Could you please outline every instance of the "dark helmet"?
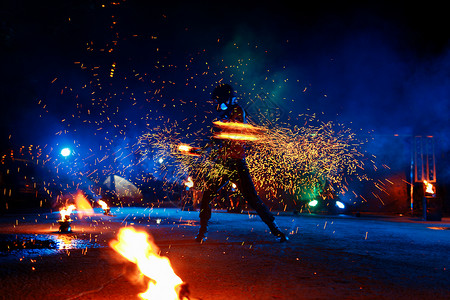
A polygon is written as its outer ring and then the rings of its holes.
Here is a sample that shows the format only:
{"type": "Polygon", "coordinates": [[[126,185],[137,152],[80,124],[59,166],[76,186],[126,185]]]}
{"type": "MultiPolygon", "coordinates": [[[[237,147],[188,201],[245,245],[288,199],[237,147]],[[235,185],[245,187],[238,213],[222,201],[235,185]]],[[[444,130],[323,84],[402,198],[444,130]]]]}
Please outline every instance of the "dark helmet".
{"type": "Polygon", "coordinates": [[[213,90],[211,98],[214,100],[218,101],[220,103],[224,103],[234,97],[234,91],[232,87],[228,84],[220,84],[213,90]]]}

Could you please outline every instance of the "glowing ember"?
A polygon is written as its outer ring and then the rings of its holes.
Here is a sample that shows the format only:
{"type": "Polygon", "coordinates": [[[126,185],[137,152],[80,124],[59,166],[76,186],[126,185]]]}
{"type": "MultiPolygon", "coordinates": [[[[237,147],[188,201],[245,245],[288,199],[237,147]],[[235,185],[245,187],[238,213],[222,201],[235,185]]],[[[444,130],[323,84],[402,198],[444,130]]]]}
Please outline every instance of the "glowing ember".
{"type": "Polygon", "coordinates": [[[149,235],[144,232],[139,232],[132,228],[128,227],[126,228],[121,228],[118,235],[118,240],[114,240],[110,242],[110,246],[116,251],[128,260],[136,264],[141,272],[150,279],[148,289],[143,293],[138,296],[143,299],[153,299],[157,300],[166,299],[189,299],[181,294],[186,292],[186,286],[180,278],[175,274],[167,257],[162,257],[158,254],[159,250],[157,246],[149,239],[149,235]]]}
{"type": "Polygon", "coordinates": [[[73,205],[70,205],[66,208],[61,209],[60,212],[61,217],[61,221],[71,221],[70,215],[75,208],[76,210],[76,206],[72,204],[73,205]]]}
{"type": "Polygon", "coordinates": [[[194,181],[193,183],[192,177],[188,177],[186,181],[184,183],[186,187],[191,188],[194,186],[194,181]]]}
{"type": "Polygon", "coordinates": [[[433,184],[429,183],[428,181],[424,180],[423,182],[426,188],[425,193],[428,194],[435,194],[435,190],[433,184]]]}

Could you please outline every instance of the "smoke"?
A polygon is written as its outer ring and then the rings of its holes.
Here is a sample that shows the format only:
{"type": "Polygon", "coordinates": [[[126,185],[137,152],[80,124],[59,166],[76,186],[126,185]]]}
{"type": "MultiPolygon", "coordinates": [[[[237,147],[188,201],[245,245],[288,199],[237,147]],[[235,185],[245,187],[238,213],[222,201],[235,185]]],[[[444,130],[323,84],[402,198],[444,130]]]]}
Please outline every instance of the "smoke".
{"type": "Polygon", "coordinates": [[[435,151],[438,170],[438,181],[449,182],[449,175],[444,173],[449,163],[448,153],[450,153],[449,133],[450,129],[448,114],[450,93],[450,47],[445,48],[440,54],[425,55],[416,49],[405,47],[408,41],[396,39],[403,37],[396,32],[390,33],[383,30],[371,28],[364,28],[359,30],[348,32],[328,48],[325,55],[310,57],[317,69],[312,72],[311,81],[315,87],[319,85],[322,93],[316,92],[316,102],[312,105],[316,111],[323,109],[331,116],[335,114],[336,120],[347,124],[356,130],[371,132],[375,138],[374,142],[387,146],[376,149],[376,156],[385,158],[389,164],[397,164],[402,161],[407,163],[409,158],[399,157],[400,153],[409,156],[408,149],[400,149],[390,143],[394,135],[409,136],[435,136],[435,151]]]}
{"type": "Polygon", "coordinates": [[[303,113],[319,113],[325,122],[330,120],[345,124],[361,135],[374,137],[368,148],[387,164],[399,168],[410,163],[410,137],[418,135],[435,137],[435,149],[438,171],[438,179],[448,183],[450,176],[444,172],[449,164],[450,142],[449,136],[450,128],[448,115],[450,92],[450,44],[429,51],[428,46],[434,41],[424,39],[419,32],[414,32],[405,22],[407,18],[398,11],[395,19],[374,11],[355,10],[342,15],[326,13],[318,17],[316,21],[306,20],[299,14],[297,23],[291,22],[284,31],[279,28],[271,29],[265,26],[258,29],[245,23],[234,24],[234,34],[223,49],[223,56],[229,65],[240,66],[235,68],[237,87],[246,92],[241,96],[251,98],[264,93],[278,107],[296,116],[303,113]]]}
{"type": "Polygon", "coordinates": [[[405,84],[407,92],[406,97],[411,100],[413,114],[412,118],[420,127],[416,128],[416,133],[440,136],[443,149],[450,149],[449,141],[447,137],[450,129],[448,113],[450,106],[450,47],[446,51],[442,56],[428,59],[417,65],[409,79],[405,84]]]}

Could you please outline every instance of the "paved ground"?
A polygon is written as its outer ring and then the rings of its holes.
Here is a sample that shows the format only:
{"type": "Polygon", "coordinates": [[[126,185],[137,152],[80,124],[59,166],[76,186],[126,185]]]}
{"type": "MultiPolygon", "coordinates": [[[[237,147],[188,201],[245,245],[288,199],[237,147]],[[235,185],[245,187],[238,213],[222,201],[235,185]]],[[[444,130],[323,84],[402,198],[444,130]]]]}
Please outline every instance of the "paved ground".
{"type": "Polygon", "coordinates": [[[450,220],[445,218],[440,222],[427,222],[406,217],[379,216],[371,217],[291,215],[285,214],[277,216],[277,221],[290,238],[289,243],[277,244],[257,215],[214,212],[208,241],[200,245],[192,240],[198,228],[198,213],[174,209],[112,208],[115,217],[104,216],[96,208],[97,216],[74,220],[71,234],[58,234],[57,213],[16,215],[4,215],[0,219],[0,299],[138,299],[137,294],[145,289],[145,283],[136,274],[136,266],[126,262],[107,245],[115,237],[120,227],[135,226],[152,234],[163,255],[169,257],[175,271],[189,285],[192,299],[440,299],[450,299],[450,220]]]}

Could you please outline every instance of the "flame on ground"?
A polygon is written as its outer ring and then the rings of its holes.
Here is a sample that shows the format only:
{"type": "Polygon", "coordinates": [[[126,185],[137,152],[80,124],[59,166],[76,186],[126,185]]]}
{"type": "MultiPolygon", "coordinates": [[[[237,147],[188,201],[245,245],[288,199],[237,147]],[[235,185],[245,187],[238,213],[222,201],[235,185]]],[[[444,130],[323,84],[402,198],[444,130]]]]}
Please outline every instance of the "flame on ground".
{"type": "Polygon", "coordinates": [[[180,144],[178,147],[178,150],[182,152],[187,152],[191,151],[192,147],[188,145],[184,144],[180,144]]]}
{"type": "Polygon", "coordinates": [[[159,250],[157,246],[149,239],[149,235],[145,232],[138,232],[133,228],[128,227],[119,229],[118,240],[114,240],[110,242],[110,246],[116,251],[128,260],[136,264],[141,272],[150,279],[148,289],[143,293],[138,296],[143,299],[166,300],[173,300],[180,299],[178,292],[184,282],[175,274],[167,257],[163,257],[158,254],[159,250]]]}
{"type": "Polygon", "coordinates": [[[77,209],[78,215],[81,219],[84,215],[89,216],[93,216],[94,214],[93,208],[92,207],[88,200],[86,198],[82,191],[78,191],[75,197],[75,202],[77,209]]]}

